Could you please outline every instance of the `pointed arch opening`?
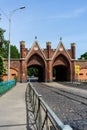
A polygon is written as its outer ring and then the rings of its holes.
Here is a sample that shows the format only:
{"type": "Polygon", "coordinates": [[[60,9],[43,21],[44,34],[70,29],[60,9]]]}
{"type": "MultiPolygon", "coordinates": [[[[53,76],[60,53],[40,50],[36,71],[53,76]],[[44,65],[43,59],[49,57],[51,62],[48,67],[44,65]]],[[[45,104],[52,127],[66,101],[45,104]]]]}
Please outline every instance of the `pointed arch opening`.
{"type": "Polygon", "coordinates": [[[38,82],[43,82],[44,80],[44,71],[42,67],[38,65],[32,65],[28,67],[28,70],[29,74],[28,72],[29,78],[29,80],[33,82],[37,81],[38,82]]]}
{"type": "Polygon", "coordinates": [[[42,82],[45,81],[45,77],[46,79],[45,74],[45,63],[42,57],[39,55],[35,53],[36,54],[34,54],[28,59],[27,66],[27,73],[31,80],[34,81],[42,82]]]}
{"type": "Polygon", "coordinates": [[[55,58],[53,65],[53,80],[58,81],[70,81],[70,64],[68,60],[64,55],[61,54],[55,58]]]}

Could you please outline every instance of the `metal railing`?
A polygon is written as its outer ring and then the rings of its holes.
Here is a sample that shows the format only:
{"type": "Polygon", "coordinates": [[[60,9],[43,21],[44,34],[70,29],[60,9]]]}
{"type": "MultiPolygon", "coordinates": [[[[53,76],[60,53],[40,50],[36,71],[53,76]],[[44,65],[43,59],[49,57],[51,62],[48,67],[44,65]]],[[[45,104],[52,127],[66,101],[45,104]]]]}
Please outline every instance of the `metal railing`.
{"type": "Polygon", "coordinates": [[[16,85],[16,80],[11,80],[4,82],[0,82],[0,95],[1,95],[6,92],[10,89],[16,85]]]}
{"type": "Polygon", "coordinates": [[[29,96],[32,109],[34,116],[34,120],[36,125],[36,129],[39,130],[74,130],[68,125],[64,125],[62,122],[55,114],[45,102],[42,98],[41,95],[40,96],[30,82],[29,84],[28,84],[29,90],[29,96]]]}

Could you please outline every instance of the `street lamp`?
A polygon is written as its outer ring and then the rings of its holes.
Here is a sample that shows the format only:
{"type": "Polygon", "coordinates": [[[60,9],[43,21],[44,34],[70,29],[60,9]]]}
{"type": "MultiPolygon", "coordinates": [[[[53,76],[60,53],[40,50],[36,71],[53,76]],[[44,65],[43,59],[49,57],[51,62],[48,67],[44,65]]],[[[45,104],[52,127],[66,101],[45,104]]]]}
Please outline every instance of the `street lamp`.
{"type": "Polygon", "coordinates": [[[21,7],[11,11],[9,14],[9,19],[8,17],[9,23],[9,41],[8,54],[8,80],[10,80],[10,48],[11,36],[11,19],[13,15],[17,10],[24,9],[26,7],[24,6],[21,7]]]}

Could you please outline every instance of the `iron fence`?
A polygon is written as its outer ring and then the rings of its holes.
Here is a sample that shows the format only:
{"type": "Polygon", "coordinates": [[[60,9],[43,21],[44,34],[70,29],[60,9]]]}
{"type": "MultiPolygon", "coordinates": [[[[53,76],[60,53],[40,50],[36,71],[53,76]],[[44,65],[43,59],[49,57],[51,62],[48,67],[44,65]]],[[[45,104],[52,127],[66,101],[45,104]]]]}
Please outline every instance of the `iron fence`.
{"type": "Polygon", "coordinates": [[[16,80],[11,80],[4,82],[0,82],[0,95],[1,95],[6,92],[10,89],[16,85],[16,80]]]}
{"type": "Polygon", "coordinates": [[[29,90],[29,96],[32,109],[34,116],[34,120],[36,125],[36,129],[39,130],[74,130],[68,125],[64,125],[62,122],[55,114],[45,102],[42,98],[42,96],[37,93],[37,92],[31,83],[28,84],[29,90]]]}

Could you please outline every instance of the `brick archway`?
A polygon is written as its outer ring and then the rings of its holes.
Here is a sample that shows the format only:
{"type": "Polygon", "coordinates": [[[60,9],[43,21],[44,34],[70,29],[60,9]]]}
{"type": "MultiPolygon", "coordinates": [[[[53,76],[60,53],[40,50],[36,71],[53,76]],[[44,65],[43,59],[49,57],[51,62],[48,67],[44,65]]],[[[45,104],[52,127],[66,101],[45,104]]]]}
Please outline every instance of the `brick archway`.
{"type": "Polygon", "coordinates": [[[58,81],[70,81],[70,74],[71,72],[70,67],[70,63],[68,59],[62,54],[58,55],[54,60],[53,65],[53,69],[57,70],[56,71],[55,80],[58,81]]]}
{"type": "MultiPolygon", "coordinates": [[[[70,49],[65,49],[65,48],[61,40],[60,41],[57,48],[55,49],[51,48],[51,42],[47,42],[46,44],[46,48],[45,49],[41,49],[37,41],[35,41],[30,49],[26,48],[25,47],[25,42],[23,41],[20,42],[20,59],[11,59],[11,67],[13,67],[13,69],[17,68],[17,73],[18,79],[19,81],[23,82],[27,80],[27,68],[32,66],[37,68],[39,71],[39,72],[38,76],[40,81],[51,82],[53,79],[53,68],[56,69],[57,74],[56,75],[56,80],[59,81],[68,81],[75,80],[77,79],[77,74],[75,72],[75,68],[76,64],[78,66],[79,64],[80,68],[82,68],[87,67],[87,61],[85,60],[80,60],[80,61],[75,59],[75,43],[72,43],[70,49]]],[[[81,74],[80,77],[78,77],[80,80],[84,80],[87,79],[87,77],[84,79],[84,74],[82,78],[81,74]]],[[[7,60],[4,60],[6,67],[8,63],[7,60]]],[[[14,77],[14,75],[16,72],[14,72],[13,75],[14,77]]]]}
{"type": "Polygon", "coordinates": [[[46,81],[46,73],[45,75],[46,71],[46,67],[44,59],[39,55],[39,54],[35,53],[30,57],[29,58],[27,62],[27,68],[34,67],[38,69],[38,80],[39,82],[46,81]]]}
{"type": "Polygon", "coordinates": [[[42,81],[51,82],[53,80],[53,76],[52,72],[53,68],[57,68],[56,69],[58,73],[64,73],[63,72],[65,73],[65,77],[61,77],[57,79],[58,75],[56,77],[57,80],[74,80],[75,78],[74,67],[75,57],[75,44],[71,44],[71,49],[67,50],[64,47],[61,41],[60,41],[58,46],[57,49],[51,49],[51,42],[47,42],[46,44],[46,48],[45,49],[41,49],[37,41],[34,42],[32,47],[28,50],[29,49],[25,48],[25,42],[23,41],[22,40],[20,44],[21,60],[20,64],[21,68],[21,71],[22,69],[20,76],[21,81],[25,81],[27,78],[27,68],[33,66],[38,68],[39,69],[39,79],[42,81]],[[41,74],[43,75],[40,76],[40,74],[41,74]],[[73,58],[74,60],[72,60],[73,58]],[[60,71],[61,69],[61,72],[60,71]],[[41,77],[41,80],[40,78],[41,77]]]}

